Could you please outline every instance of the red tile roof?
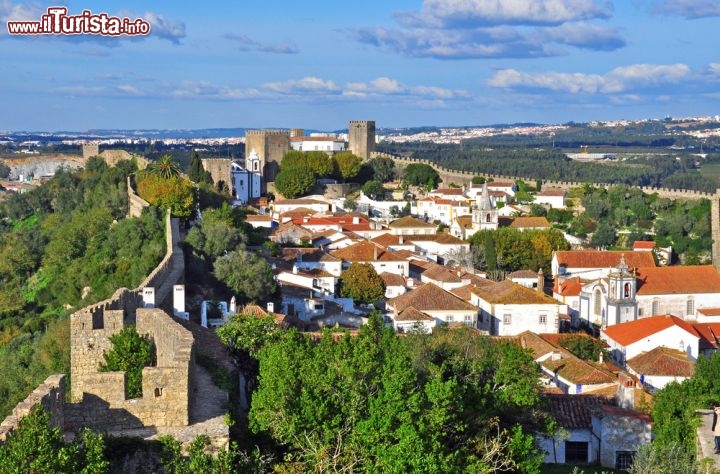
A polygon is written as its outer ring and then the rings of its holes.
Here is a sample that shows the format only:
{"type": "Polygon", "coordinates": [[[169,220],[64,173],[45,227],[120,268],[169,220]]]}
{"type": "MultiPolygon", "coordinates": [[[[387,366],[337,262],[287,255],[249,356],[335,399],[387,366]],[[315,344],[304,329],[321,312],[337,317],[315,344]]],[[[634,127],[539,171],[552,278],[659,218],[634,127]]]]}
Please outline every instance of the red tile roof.
{"type": "Polygon", "coordinates": [[[396,312],[401,312],[407,308],[412,307],[422,312],[433,311],[477,311],[476,307],[452,294],[431,283],[429,283],[402,295],[398,296],[387,301],[386,304],[392,307],[396,312]]]}
{"type": "Polygon", "coordinates": [[[548,220],[544,217],[517,217],[511,223],[510,227],[515,228],[550,228],[551,226],[548,220]]]}
{"type": "Polygon", "coordinates": [[[438,227],[434,224],[425,222],[419,219],[415,218],[411,216],[406,216],[390,222],[389,227],[394,229],[397,228],[433,228],[438,227]]]}
{"type": "Polygon", "coordinates": [[[640,267],[654,267],[655,263],[651,252],[641,251],[620,251],[572,250],[570,251],[556,251],[554,255],[559,265],[565,266],[569,268],[606,268],[615,267],[619,264],[621,257],[624,257],[626,263],[629,268],[640,267]]]}
{"type": "Polygon", "coordinates": [[[699,334],[692,325],[681,319],[675,316],[669,315],[663,316],[654,316],[640,319],[633,321],[617,324],[605,328],[602,332],[615,341],[623,346],[627,346],[676,325],[693,336],[700,338],[699,334]]]}
{"type": "MultiPolygon", "coordinates": [[[[637,269],[638,284],[637,295],[644,295],[711,293],[720,293],[720,273],[711,265],[699,265],[697,266],[676,266],[641,268],[637,269]]],[[[650,252],[638,252],[650,255],[650,252]]]]}
{"type": "Polygon", "coordinates": [[[564,197],[567,193],[564,189],[556,188],[547,188],[549,189],[544,189],[537,193],[537,196],[550,197],[562,196],[564,197]]]}
{"type": "Polygon", "coordinates": [[[656,347],[650,351],[642,353],[626,361],[627,366],[633,370],[636,374],[675,377],[690,377],[694,374],[695,362],[689,358],[687,353],[664,347],[656,347]]]}
{"type": "Polygon", "coordinates": [[[561,281],[557,277],[553,288],[553,292],[559,294],[563,296],[579,296],[582,288],[583,283],[579,277],[571,277],[573,278],[568,278],[561,281]]]}
{"type": "Polygon", "coordinates": [[[472,293],[487,302],[493,304],[546,304],[561,305],[562,303],[536,290],[525,287],[516,283],[511,280],[505,280],[493,285],[475,289],[472,293]]]}
{"type": "Polygon", "coordinates": [[[656,244],[654,241],[635,241],[633,244],[633,249],[636,250],[642,250],[640,249],[650,250],[654,249],[656,244]]]}

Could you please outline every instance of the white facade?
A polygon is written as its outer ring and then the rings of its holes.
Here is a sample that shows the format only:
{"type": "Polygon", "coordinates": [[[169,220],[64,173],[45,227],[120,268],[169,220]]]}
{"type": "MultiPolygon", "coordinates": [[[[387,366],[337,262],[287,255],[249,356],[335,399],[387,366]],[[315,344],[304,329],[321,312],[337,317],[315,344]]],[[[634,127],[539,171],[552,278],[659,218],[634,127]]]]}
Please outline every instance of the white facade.
{"type": "Polygon", "coordinates": [[[562,304],[493,304],[485,301],[473,293],[470,301],[480,309],[479,328],[488,331],[491,335],[508,336],[515,336],[525,331],[530,331],[536,333],[559,333],[559,315],[562,304]]]}
{"type": "Polygon", "coordinates": [[[644,352],[648,352],[657,347],[665,347],[686,352],[691,359],[696,360],[699,353],[699,337],[676,325],[671,326],[653,333],[625,345],[617,341],[607,334],[605,330],[601,331],[601,338],[609,345],[608,349],[617,363],[623,368],[626,361],[644,352]]]}

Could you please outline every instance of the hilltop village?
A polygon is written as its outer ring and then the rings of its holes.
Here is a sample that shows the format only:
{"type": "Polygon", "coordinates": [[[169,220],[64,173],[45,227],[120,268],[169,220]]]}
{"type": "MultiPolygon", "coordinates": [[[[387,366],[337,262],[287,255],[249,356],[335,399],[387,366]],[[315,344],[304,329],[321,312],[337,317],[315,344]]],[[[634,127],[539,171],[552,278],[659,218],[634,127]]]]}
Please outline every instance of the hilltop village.
{"type": "MultiPolygon", "coordinates": [[[[667,387],[693,378],[697,365],[720,349],[720,206],[718,196],[687,193],[687,197],[711,199],[712,252],[680,262],[672,247],[649,240],[624,240],[625,249],[609,249],[590,233],[580,236],[551,222],[549,215],[580,215],[575,183],[539,182],[531,190],[518,178],[449,171],[424,162],[377,152],[374,121],[349,121],[347,137],[304,134],[303,129],[246,131],[244,158],[200,158],[176,179],[204,180],[223,198],[202,210],[191,194],[191,210],[184,216],[173,200],[161,200],[141,172],[127,179],[128,218],[139,218],[151,207],[165,207],[165,256],[136,289],[119,289],[107,300],[73,311],[70,324],[71,373],[69,402],[64,402],[64,377],[52,375],[3,422],[2,438],[11,436],[35,404],[50,407],[55,423],[69,433],[86,426],[101,432],[150,438],[169,433],[186,443],[199,434],[210,437],[215,448],[226,449],[233,434],[223,420],[222,386],[213,388],[207,361],[202,365],[197,358],[223,350],[223,327],[242,327],[242,320],[273,321],[265,334],[295,330],[321,346],[331,339],[361,340],[377,320],[400,338],[451,337],[453,333],[507,345],[526,354],[554,431],[536,432],[530,439],[539,462],[535,467],[501,466],[534,473],[540,464],[598,465],[623,471],[654,437],[653,398],[667,387]],[[104,354],[112,350],[111,336],[132,325],[156,343],[156,365],[142,369],[142,397],[124,396],[125,373],[99,371],[104,354]],[[243,247],[209,249],[221,213],[239,212],[249,238],[220,241],[243,247]],[[527,257],[510,270],[495,253],[498,232],[533,241],[527,257]],[[201,277],[199,257],[207,257],[218,281],[224,274],[230,293],[213,288],[213,279],[201,277]],[[376,174],[362,183],[356,182],[362,166],[371,164],[376,174]],[[331,167],[301,183],[303,169],[331,167]],[[223,258],[231,264],[226,273],[220,270],[223,258]]],[[[211,365],[226,365],[242,387],[234,402],[246,412],[252,408],[270,377],[263,369],[236,368],[222,355],[213,355],[211,365]]],[[[134,157],[86,143],[80,167],[100,157],[111,166],[134,157]]],[[[698,453],[716,459],[708,427],[698,428],[698,453]]],[[[23,178],[6,188],[19,193],[33,191],[23,178]]],[[[158,169],[157,162],[135,159],[138,168],[158,169]]],[[[654,190],[673,198],[686,195],[676,190],[654,190]]],[[[256,359],[259,347],[244,350],[256,359]]],[[[699,418],[706,424],[711,416],[704,412],[699,418]]],[[[498,446],[499,460],[507,446],[498,446]]]]}

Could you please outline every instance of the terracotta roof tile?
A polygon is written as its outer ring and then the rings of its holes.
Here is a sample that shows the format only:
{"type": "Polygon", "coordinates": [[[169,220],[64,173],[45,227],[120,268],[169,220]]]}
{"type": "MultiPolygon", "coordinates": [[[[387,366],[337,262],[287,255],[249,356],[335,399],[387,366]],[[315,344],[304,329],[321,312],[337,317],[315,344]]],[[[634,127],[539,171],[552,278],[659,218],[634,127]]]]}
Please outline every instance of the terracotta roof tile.
{"type": "Polygon", "coordinates": [[[657,347],[647,352],[644,352],[626,361],[627,366],[633,370],[636,374],[674,377],[691,377],[694,372],[695,363],[689,358],[687,353],[664,347],[657,347]]]}
{"type": "Polygon", "coordinates": [[[675,316],[670,315],[654,316],[609,326],[601,331],[615,341],[623,346],[627,346],[673,326],[678,326],[693,336],[700,338],[699,333],[687,322],[675,316]]]}
{"type": "Polygon", "coordinates": [[[598,396],[554,395],[545,395],[548,405],[548,409],[560,426],[569,429],[574,429],[591,428],[591,421],[592,413],[602,406],[612,403],[607,397],[598,396]]]}
{"type": "Polygon", "coordinates": [[[405,286],[405,280],[403,276],[393,273],[383,272],[378,275],[384,280],[386,286],[405,286]]]}
{"type": "Polygon", "coordinates": [[[405,321],[403,322],[412,321],[434,321],[434,318],[422,312],[411,306],[405,309],[398,314],[395,318],[396,321],[405,321]]]}
{"type": "Polygon", "coordinates": [[[640,250],[644,249],[647,250],[651,250],[655,248],[656,243],[653,241],[635,241],[633,244],[633,249],[636,250],[640,250]]]}
{"type": "Polygon", "coordinates": [[[651,252],[641,251],[607,251],[581,250],[571,251],[557,251],[554,253],[559,265],[563,265],[569,268],[605,268],[616,267],[620,262],[621,257],[624,257],[626,263],[629,268],[638,267],[654,267],[655,263],[651,252]]]}
{"type": "Polygon", "coordinates": [[[393,229],[400,228],[433,228],[438,227],[434,224],[425,222],[419,219],[415,218],[411,216],[405,216],[390,222],[389,227],[393,229]]]}
{"type": "Polygon", "coordinates": [[[391,299],[386,302],[387,305],[392,307],[395,311],[400,312],[409,307],[413,307],[420,311],[440,311],[445,310],[456,311],[467,311],[465,310],[477,311],[476,307],[452,294],[431,283],[429,283],[404,294],[391,299]]]}
{"type": "MultiPolygon", "coordinates": [[[[720,273],[711,265],[701,265],[697,266],[680,266],[637,268],[638,286],[637,295],[650,295],[698,293],[720,293],[720,273]]],[[[639,252],[641,253],[652,254],[649,252],[639,252]]]]}
{"type": "Polygon", "coordinates": [[[563,189],[557,188],[550,188],[546,189],[542,189],[539,193],[538,191],[537,196],[547,197],[566,196],[567,192],[563,189]]]}
{"type": "Polygon", "coordinates": [[[514,228],[550,228],[551,226],[548,220],[544,217],[516,217],[512,222],[510,226],[514,228]]]}
{"type": "Polygon", "coordinates": [[[492,304],[554,304],[558,305],[563,304],[556,300],[535,290],[523,286],[510,280],[505,280],[490,286],[487,286],[473,290],[474,294],[485,301],[492,304]]]}

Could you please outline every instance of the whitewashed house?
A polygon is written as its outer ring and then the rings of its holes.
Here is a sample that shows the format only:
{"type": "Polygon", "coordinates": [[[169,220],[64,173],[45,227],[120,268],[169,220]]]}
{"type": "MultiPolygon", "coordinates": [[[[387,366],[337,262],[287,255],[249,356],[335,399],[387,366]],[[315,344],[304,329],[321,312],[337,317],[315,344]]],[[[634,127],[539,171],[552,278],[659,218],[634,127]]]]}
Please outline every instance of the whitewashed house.
{"type": "Polygon", "coordinates": [[[472,290],[472,304],[479,308],[479,328],[488,331],[491,335],[508,336],[517,335],[527,330],[537,333],[555,333],[559,332],[560,317],[568,312],[565,305],[539,291],[527,288],[510,280],[506,280],[501,282],[472,290]]]}

